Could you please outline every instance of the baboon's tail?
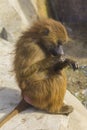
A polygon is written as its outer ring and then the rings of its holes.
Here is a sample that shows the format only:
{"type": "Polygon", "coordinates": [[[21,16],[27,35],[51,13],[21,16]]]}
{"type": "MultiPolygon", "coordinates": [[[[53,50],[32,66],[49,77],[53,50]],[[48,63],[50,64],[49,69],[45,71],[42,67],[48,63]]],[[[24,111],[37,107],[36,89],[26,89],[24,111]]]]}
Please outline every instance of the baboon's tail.
{"type": "Polygon", "coordinates": [[[19,113],[25,110],[29,107],[29,104],[24,101],[24,99],[22,99],[15,109],[10,113],[3,119],[2,120],[1,122],[0,120],[0,128],[8,121],[13,117],[19,113]]]}

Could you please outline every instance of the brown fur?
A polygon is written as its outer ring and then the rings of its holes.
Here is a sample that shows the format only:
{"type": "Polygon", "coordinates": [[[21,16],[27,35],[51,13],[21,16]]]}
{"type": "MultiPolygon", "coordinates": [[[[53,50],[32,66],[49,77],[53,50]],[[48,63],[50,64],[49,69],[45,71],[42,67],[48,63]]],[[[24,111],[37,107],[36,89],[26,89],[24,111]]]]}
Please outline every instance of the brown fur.
{"type": "MultiPolygon", "coordinates": [[[[57,114],[55,113],[62,114],[69,114],[73,110],[71,106],[66,105],[65,106],[63,102],[66,90],[67,83],[66,78],[66,76],[63,69],[65,67],[69,64],[71,63],[71,61],[67,59],[64,61],[63,61],[57,56],[52,56],[47,49],[48,48],[52,45],[56,46],[58,43],[58,41],[61,41],[63,43],[67,42],[69,38],[68,37],[65,27],[59,22],[57,22],[51,19],[46,19],[44,20],[38,21],[29,29],[25,32],[23,34],[19,39],[16,45],[15,54],[14,66],[14,70],[16,74],[16,78],[19,86],[22,92],[22,97],[27,101],[25,98],[27,97],[30,103],[31,104],[35,107],[39,108],[40,109],[46,110],[47,112],[57,114]],[[48,32],[50,33],[46,34],[48,30],[50,31],[48,32]],[[44,44],[46,48],[43,47],[43,43],[44,44]],[[56,66],[56,70],[55,68],[56,66]]],[[[14,113],[12,116],[15,115],[14,113]]],[[[11,118],[7,119],[8,120],[11,118]]]]}

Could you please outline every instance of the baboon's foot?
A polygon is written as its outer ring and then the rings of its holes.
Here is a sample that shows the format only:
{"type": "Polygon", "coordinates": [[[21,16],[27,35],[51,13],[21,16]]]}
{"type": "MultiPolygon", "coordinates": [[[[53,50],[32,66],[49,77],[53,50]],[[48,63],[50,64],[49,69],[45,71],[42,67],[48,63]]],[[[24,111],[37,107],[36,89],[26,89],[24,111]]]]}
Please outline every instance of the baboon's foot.
{"type": "Polygon", "coordinates": [[[64,104],[61,108],[59,112],[58,113],[58,114],[69,115],[72,111],[73,113],[73,107],[68,105],[66,105],[64,104]]]}
{"type": "Polygon", "coordinates": [[[73,111],[73,107],[68,105],[63,104],[63,105],[59,110],[58,108],[54,109],[54,106],[52,106],[48,109],[50,110],[47,110],[48,113],[55,114],[68,115],[73,111]]]}

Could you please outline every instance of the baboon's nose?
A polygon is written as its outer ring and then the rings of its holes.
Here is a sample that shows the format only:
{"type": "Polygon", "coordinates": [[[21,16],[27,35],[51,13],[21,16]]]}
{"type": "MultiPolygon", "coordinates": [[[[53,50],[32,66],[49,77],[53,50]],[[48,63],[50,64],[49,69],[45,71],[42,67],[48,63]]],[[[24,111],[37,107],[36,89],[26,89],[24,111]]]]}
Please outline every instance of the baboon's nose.
{"type": "Polygon", "coordinates": [[[64,53],[62,45],[60,45],[56,47],[51,50],[51,53],[55,56],[60,56],[64,55],[64,53]]]}

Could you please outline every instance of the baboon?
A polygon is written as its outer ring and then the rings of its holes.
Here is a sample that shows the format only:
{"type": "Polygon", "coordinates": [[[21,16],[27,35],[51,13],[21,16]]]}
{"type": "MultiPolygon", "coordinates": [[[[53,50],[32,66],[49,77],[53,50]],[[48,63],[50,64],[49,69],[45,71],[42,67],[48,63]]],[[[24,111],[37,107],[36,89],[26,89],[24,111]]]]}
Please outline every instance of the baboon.
{"type": "Polygon", "coordinates": [[[63,101],[66,90],[67,82],[66,76],[64,72],[64,68],[71,65],[74,70],[78,68],[76,62],[70,59],[65,58],[62,58],[64,53],[62,45],[65,44],[69,41],[69,37],[65,28],[61,23],[52,19],[41,19],[43,20],[39,20],[33,24],[31,28],[24,32],[16,44],[15,51],[14,65],[14,69],[16,76],[17,81],[19,86],[21,90],[21,94],[23,99],[15,109],[1,122],[0,123],[0,127],[11,118],[18,113],[24,110],[29,107],[29,103],[30,104],[35,107],[45,111],[49,113],[56,114],[62,114],[67,115],[73,111],[73,107],[71,106],[65,105],[63,101]]]}

